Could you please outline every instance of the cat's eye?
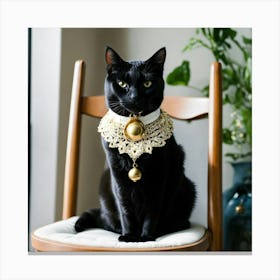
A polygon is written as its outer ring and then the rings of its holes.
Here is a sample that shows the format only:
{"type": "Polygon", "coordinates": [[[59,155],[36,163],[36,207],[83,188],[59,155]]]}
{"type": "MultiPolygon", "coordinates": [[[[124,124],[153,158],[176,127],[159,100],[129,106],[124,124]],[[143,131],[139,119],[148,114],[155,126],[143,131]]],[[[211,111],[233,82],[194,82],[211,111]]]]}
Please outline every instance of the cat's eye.
{"type": "Polygon", "coordinates": [[[120,87],[124,88],[128,87],[128,84],[127,83],[123,81],[119,81],[118,84],[120,87]]]}
{"type": "Polygon", "coordinates": [[[148,88],[151,87],[152,83],[151,81],[145,81],[144,83],[144,87],[148,88]]]}

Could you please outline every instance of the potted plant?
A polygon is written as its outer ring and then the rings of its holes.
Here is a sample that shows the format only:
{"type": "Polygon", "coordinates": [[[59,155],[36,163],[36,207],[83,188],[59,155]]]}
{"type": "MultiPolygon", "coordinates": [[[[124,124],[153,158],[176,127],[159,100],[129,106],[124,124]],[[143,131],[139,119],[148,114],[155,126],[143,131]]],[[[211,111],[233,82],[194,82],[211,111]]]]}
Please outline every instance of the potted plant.
{"type": "MultiPolygon", "coordinates": [[[[251,75],[251,53],[252,39],[244,36],[239,39],[235,30],[230,28],[200,28],[196,30],[196,36],[191,38],[182,51],[187,53],[196,48],[203,48],[212,53],[215,60],[221,62],[222,66],[223,86],[223,104],[231,106],[232,111],[231,116],[231,121],[229,126],[223,128],[223,143],[234,147],[233,151],[224,155],[234,161],[250,157],[251,155],[252,133],[252,98],[251,75]],[[231,51],[232,47],[236,47],[241,54],[241,58],[237,60],[232,56],[231,51]]],[[[172,72],[168,74],[166,82],[170,85],[182,85],[197,89],[200,94],[208,95],[209,84],[206,82],[204,86],[199,88],[190,85],[191,69],[189,60],[183,60],[180,66],[176,67],[172,72]]]]}
{"type": "MultiPolygon", "coordinates": [[[[224,233],[225,235],[224,250],[250,250],[251,246],[251,172],[252,122],[252,92],[251,77],[252,70],[251,66],[252,60],[252,42],[251,38],[238,35],[237,31],[231,28],[200,28],[196,30],[196,37],[192,37],[183,49],[183,52],[189,53],[196,48],[202,48],[212,53],[214,59],[222,64],[222,80],[223,106],[229,106],[231,111],[229,126],[223,127],[223,143],[232,148],[230,152],[226,153],[225,157],[229,159],[234,169],[233,187],[226,191],[223,196],[224,208],[224,233]],[[237,60],[233,55],[231,51],[234,46],[236,52],[240,53],[237,60]]],[[[168,74],[166,82],[170,85],[183,85],[195,89],[201,94],[207,96],[209,89],[209,84],[207,81],[202,87],[198,88],[190,84],[191,72],[190,62],[187,60],[183,60],[180,66],[176,67],[172,72],[168,74]]]]}

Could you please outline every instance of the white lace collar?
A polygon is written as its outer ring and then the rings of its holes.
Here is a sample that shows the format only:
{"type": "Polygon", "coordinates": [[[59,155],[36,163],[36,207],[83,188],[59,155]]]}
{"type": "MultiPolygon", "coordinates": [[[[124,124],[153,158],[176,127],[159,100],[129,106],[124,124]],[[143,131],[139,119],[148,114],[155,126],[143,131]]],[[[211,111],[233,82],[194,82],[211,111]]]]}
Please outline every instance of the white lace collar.
{"type": "Polygon", "coordinates": [[[106,114],[101,120],[99,125],[98,130],[105,141],[109,143],[109,148],[118,148],[120,154],[127,153],[134,161],[138,158],[144,153],[152,153],[152,147],[161,147],[165,145],[167,139],[168,139],[172,136],[173,128],[173,123],[171,118],[164,112],[159,109],[150,114],[139,118],[143,122],[145,129],[143,139],[137,141],[133,141],[125,137],[124,130],[126,124],[131,118],[118,115],[110,110],[106,114]]]}
{"type": "MultiPolygon", "coordinates": [[[[135,168],[140,174],[140,179],[135,180],[140,180],[142,176],[140,170],[135,167],[138,167],[136,160],[144,153],[152,154],[153,147],[162,147],[166,144],[166,140],[172,136],[173,132],[173,123],[171,118],[162,110],[159,109],[143,117],[134,117],[135,119],[118,115],[111,110],[109,110],[101,120],[98,127],[98,131],[106,142],[108,142],[110,148],[117,148],[120,154],[127,153],[133,162],[131,171],[135,168]],[[140,122],[143,127],[143,133],[140,140],[132,140],[127,137],[125,131],[127,124],[132,121],[140,122]]],[[[130,175],[129,178],[134,181],[130,175]]]]}

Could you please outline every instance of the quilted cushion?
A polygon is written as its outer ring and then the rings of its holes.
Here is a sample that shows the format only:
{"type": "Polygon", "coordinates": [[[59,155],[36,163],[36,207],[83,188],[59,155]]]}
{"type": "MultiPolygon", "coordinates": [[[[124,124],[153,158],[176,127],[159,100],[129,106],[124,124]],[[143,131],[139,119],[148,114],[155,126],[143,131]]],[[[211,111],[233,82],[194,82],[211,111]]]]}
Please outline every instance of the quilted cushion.
{"type": "Polygon", "coordinates": [[[33,235],[41,239],[45,239],[65,243],[86,246],[103,247],[126,248],[144,248],[167,247],[177,246],[189,244],[199,240],[203,237],[205,231],[204,227],[196,224],[192,224],[191,228],[178,232],[165,235],[158,238],[154,241],[142,242],[131,242],[127,243],[118,241],[119,234],[97,228],[88,230],[78,233],[75,232],[74,225],[78,217],[76,216],[65,220],[59,221],[49,225],[40,228],[34,231],[33,235]]]}

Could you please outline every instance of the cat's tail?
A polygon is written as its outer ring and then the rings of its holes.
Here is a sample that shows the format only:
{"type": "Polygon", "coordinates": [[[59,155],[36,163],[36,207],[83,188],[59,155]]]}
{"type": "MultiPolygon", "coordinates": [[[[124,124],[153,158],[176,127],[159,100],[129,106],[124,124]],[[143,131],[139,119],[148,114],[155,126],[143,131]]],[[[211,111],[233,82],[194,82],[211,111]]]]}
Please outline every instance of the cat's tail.
{"type": "Polygon", "coordinates": [[[76,222],[74,227],[75,227],[76,232],[80,232],[90,228],[104,228],[103,222],[101,218],[100,211],[100,209],[90,209],[82,214],[76,222]]]}

